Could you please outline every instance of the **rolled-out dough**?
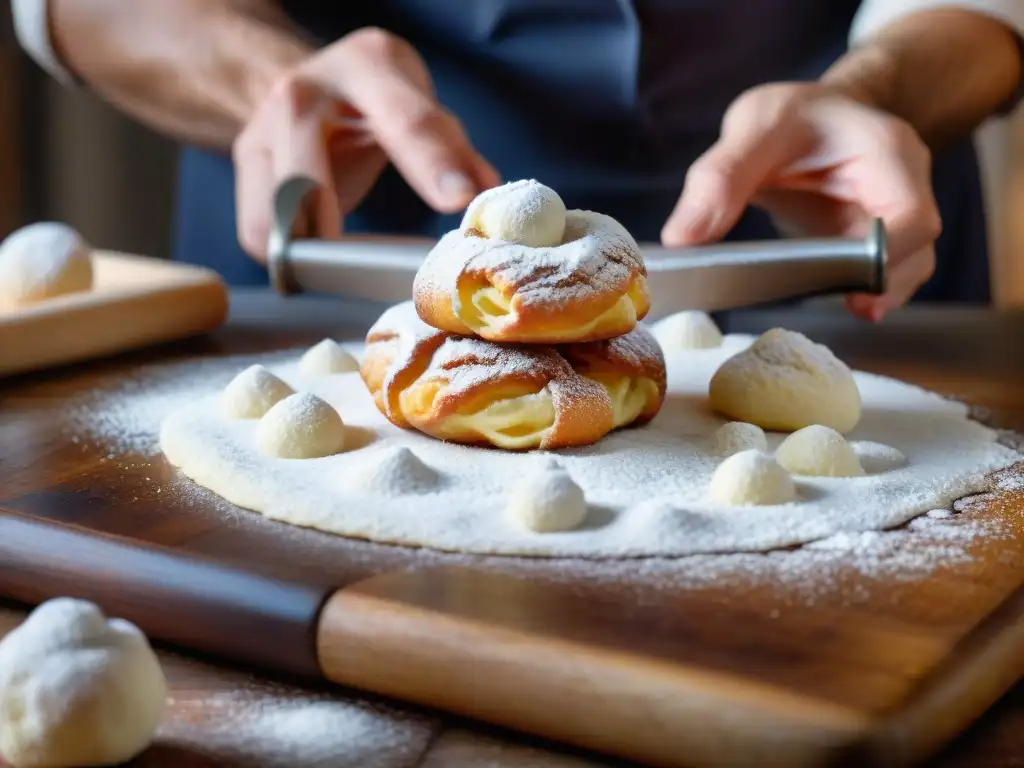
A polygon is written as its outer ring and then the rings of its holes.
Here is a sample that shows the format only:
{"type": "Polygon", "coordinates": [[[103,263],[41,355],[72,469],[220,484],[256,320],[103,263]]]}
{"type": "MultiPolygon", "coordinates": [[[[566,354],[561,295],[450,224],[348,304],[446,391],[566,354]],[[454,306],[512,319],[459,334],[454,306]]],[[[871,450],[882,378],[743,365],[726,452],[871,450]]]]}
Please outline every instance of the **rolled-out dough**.
{"type": "MultiPolygon", "coordinates": [[[[726,420],[713,414],[707,404],[708,382],[720,363],[752,343],[752,337],[729,335],[718,349],[666,351],[669,391],[662,413],[647,427],[616,432],[592,447],[557,452],[558,462],[584,492],[589,508],[584,524],[576,530],[541,534],[521,528],[504,514],[510,492],[537,467],[538,456],[446,444],[390,425],[378,412],[357,373],[306,378],[295,362],[267,366],[298,391],[313,392],[337,409],[348,428],[364,435],[358,447],[345,453],[305,462],[263,457],[256,444],[257,421],[230,420],[221,412],[216,395],[194,402],[169,416],[162,425],[161,444],[168,459],[196,482],[238,505],[277,520],[352,537],[463,552],[603,558],[765,550],[816,540],[836,534],[892,527],[984,487],[986,474],[1021,460],[1021,455],[997,443],[995,432],[967,418],[967,407],[907,384],[861,372],[853,374],[863,398],[863,416],[847,437],[869,474],[859,478],[799,477],[799,500],[786,505],[725,508],[708,498],[709,479],[722,460],[708,439],[726,420]],[[402,467],[413,467],[417,476],[403,482],[402,467]]],[[[768,452],[773,452],[786,435],[767,433],[768,452]]]]}

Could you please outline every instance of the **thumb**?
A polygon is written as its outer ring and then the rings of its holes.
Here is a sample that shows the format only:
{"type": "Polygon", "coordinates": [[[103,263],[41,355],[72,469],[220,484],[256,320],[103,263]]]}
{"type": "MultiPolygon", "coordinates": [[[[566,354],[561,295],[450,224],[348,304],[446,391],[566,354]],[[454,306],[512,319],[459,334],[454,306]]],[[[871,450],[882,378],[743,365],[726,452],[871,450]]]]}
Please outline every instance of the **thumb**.
{"type": "Polygon", "coordinates": [[[691,166],[687,174],[682,195],[662,230],[662,241],[667,245],[689,245],[715,241],[724,237],[738,221],[746,208],[767,179],[798,155],[802,142],[794,133],[784,130],[774,121],[745,121],[734,119],[727,121],[721,138],[691,166]]]}

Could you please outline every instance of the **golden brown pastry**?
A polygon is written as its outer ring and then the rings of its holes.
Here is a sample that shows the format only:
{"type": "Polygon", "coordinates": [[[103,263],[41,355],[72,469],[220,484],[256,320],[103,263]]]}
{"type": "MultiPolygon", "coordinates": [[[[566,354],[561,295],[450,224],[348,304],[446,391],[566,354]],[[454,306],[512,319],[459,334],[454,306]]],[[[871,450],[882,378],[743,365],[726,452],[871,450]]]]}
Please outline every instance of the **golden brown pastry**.
{"type": "Polygon", "coordinates": [[[650,300],[646,284],[646,269],[639,247],[624,227],[607,215],[576,209],[566,212],[555,192],[530,180],[486,191],[469,206],[460,228],[445,235],[430,252],[416,277],[413,296],[419,316],[430,326],[453,333],[502,342],[549,344],[610,339],[627,333],[649,312],[650,300]]]}
{"type": "Polygon", "coordinates": [[[666,391],[666,370],[664,358],[659,345],[651,334],[640,325],[624,336],[605,341],[564,345],[558,349],[576,372],[602,385],[612,401],[614,428],[645,424],[655,417],[663,405],[666,391]]]}
{"type": "Polygon", "coordinates": [[[451,334],[426,326],[410,301],[387,310],[368,333],[361,374],[380,411],[396,426],[416,429],[437,438],[463,444],[495,446],[509,450],[550,449],[593,444],[616,427],[653,418],[664,396],[664,367],[660,352],[647,332],[639,329],[622,340],[556,348],[499,344],[451,334]]]}

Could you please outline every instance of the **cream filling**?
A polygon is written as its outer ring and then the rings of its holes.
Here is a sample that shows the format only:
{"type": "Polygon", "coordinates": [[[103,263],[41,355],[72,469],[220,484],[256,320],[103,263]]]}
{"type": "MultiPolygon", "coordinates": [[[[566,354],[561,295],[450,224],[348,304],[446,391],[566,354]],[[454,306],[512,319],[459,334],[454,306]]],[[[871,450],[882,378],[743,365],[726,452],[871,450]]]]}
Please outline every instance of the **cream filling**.
{"type": "Polygon", "coordinates": [[[604,388],[610,398],[612,406],[614,427],[619,428],[632,423],[639,417],[649,397],[657,397],[657,386],[655,382],[647,378],[620,377],[613,381],[604,381],[597,379],[592,379],[604,388]]]}
{"type": "MultiPolygon", "coordinates": [[[[509,300],[494,286],[489,285],[472,292],[457,310],[460,319],[475,332],[490,331],[499,333],[516,319],[509,300]],[[470,309],[466,312],[467,304],[470,309]]],[[[638,280],[633,290],[623,295],[609,308],[585,323],[565,328],[567,340],[587,336],[599,328],[606,326],[622,327],[635,325],[637,321],[636,300],[642,292],[642,283],[638,280]]],[[[537,335],[544,338],[550,338],[553,331],[558,329],[547,328],[537,335]]],[[[523,335],[521,341],[528,342],[534,340],[528,335],[523,335]]]]}
{"type": "Polygon", "coordinates": [[[556,412],[550,392],[546,389],[540,392],[497,401],[474,413],[468,414],[454,414],[446,418],[439,426],[440,436],[454,439],[467,434],[474,434],[503,449],[520,450],[538,447],[555,422],[556,412]]]}

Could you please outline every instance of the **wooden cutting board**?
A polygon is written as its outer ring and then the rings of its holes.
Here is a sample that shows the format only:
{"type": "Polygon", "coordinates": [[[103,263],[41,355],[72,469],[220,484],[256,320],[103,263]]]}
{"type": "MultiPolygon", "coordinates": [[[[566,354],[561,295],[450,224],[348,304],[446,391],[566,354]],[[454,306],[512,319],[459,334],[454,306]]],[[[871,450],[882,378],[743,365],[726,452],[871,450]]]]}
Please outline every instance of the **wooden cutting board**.
{"type": "Polygon", "coordinates": [[[54,298],[14,310],[0,311],[0,377],[99,357],[209,331],[219,326],[226,318],[228,302],[226,287],[216,273],[208,269],[139,256],[98,250],[93,254],[94,290],[54,298]]]}
{"type": "MultiPolygon", "coordinates": [[[[63,549],[61,528],[53,528],[54,576],[49,580],[25,579],[24,562],[0,558],[0,592],[32,603],[58,593],[105,599],[156,636],[187,647],[199,621],[231,627],[223,612],[196,617],[160,597],[167,583],[197,578],[208,571],[189,570],[192,557],[260,579],[343,587],[329,616],[344,642],[326,656],[352,685],[658,766],[905,764],[931,754],[968,725],[1021,677],[1024,663],[1024,490],[995,491],[969,506],[952,525],[999,522],[1001,535],[972,540],[971,555],[904,578],[851,566],[831,569],[809,584],[786,579],[788,554],[772,555],[779,578],[751,579],[730,557],[678,560],[679,574],[692,573],[693,561],[717,575],[708,579],[674,578],[674,563],[579,567],[569,562],[521,562],[511,572],[502,558],[463,558],[346,540],[271,522],[196,491],[159,457],[117,453],[108,444],[70,441],[68,416],[57,405],[91,389],[113,386],[148,364],[173,362],[166,352],[156,361],[138,354],[72,377],[44,378],[0,390],[0,496],[7,511],[161,548],[165,557],[183,557],[181,572],[154,573],[134,584],[116,578],[123,563],[87,563],[87,550],[63,549]]],[[[359,329],[333,324],[326,312],[315,328],[296,332],[236,326],[172,351],[182,363],[197,356],[307,345],[325,335],[358,337],[359,329]]],[[[927,364],[914,365],[916,350],[931,344],[896,328],[891,361],[908,379],[930,384],[927,364]]],[[[304,598],[276,604],[266,583],[254,581],[248,597],[266,602],[267,611],[307,610],[304,598]]],[[[992,403],[1024,419],[1024,398],[1013,394],[1014,379],[992,403]]],[[[923,552],[942,544],[922,533],[907,544],[923,552]]],[[[250,637],[252,647],[291,642],[294,637],[250,637]]],[[[0,538],[15,528],[0,512],[0,538]]],[[[850,357],[823,330],[817,337],[850,357]]],[[[850,360],[860,367],[885,372],[886,366],[850,360]]],[[[977,386],[995,387],[989,372],[977,386]]],[[[996,362],[1014,378],[1019,369],[996,362]]]]}

